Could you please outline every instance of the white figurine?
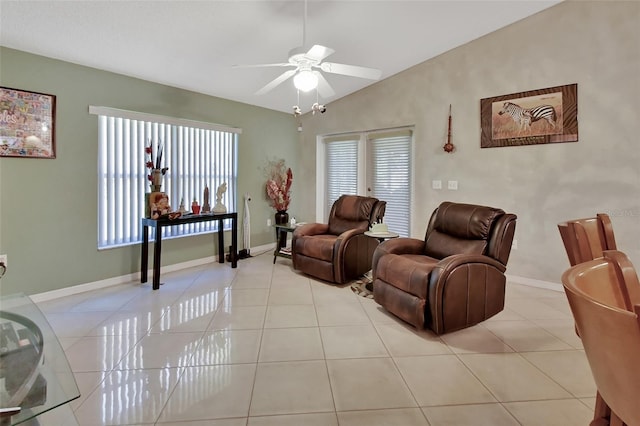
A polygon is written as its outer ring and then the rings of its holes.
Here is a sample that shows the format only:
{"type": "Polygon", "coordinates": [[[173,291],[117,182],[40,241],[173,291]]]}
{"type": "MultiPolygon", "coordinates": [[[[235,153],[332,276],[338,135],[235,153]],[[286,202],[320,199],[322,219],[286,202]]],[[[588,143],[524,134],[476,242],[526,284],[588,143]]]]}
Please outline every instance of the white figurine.
{"type": "Polygon", "coordinates": [[[225,182],[218,187],[216,194],[216,203],[213,209],[214,214],[215,213],[225,213],[227,212],[227,208],[222,203],[222,197],[224,193],[225,193],[227,189],[227,185],[226,182],[225,182]]]}

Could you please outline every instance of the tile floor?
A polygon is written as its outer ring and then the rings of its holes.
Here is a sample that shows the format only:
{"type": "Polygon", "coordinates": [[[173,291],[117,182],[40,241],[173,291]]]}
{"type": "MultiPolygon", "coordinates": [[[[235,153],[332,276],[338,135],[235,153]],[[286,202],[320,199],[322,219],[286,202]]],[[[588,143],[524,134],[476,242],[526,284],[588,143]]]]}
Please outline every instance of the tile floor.
{"type": "MultiPolygon", "coordinates": [[[[212,264],[163,275],[164,285],[156,292],[147,284],[132,283],[40,303],[65,349],[82,395],[69,406],[81,426],[107,425],[220,426],[382,426],[499,425],[584,426],[591,420],[595,387],[563,293],[508,283],[506,308],[502,313],[475,327],[438,337],[426,331],[419,332],[389,315],[371,299],[356,296],[348,286],[332,286],[293,272],[290,261],[279,258],[274,266],[269,252],[240,261],[236,271],[227,265],[212,264]]],[[[74,424],[62,408],[42,417],[41,426],[74,424]]]]}

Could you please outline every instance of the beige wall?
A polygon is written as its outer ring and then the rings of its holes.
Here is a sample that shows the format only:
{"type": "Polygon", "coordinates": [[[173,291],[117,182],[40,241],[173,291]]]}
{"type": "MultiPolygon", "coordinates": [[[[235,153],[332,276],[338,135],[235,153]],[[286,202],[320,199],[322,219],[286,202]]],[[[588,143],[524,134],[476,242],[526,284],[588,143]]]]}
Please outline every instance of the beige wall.
{"type": "MultiPolygon", "coordinates": [[[[274,241],[273,229],[266,226],[266,218],[272,218],[275,212],[267,205],[262,168],[267,158],[282,157],[296,173],[296,150],[299,146],[296,120],[291,115],[196,93],[5,48],[0,48],[0,85],[20,89],[57,95],[56,134],[57,158],[53,160],[13,158],[0,158],[0,253],[9,255],[9,270],[0,283],[1,294],[19,293],[34,294],[128,275],[140,271],[140,245],[97,251],[97,173],[97,117],[88,113],[89,105],[104,106],[222,124],[242,128],[239,143],[238,211],[241,219],[243,214],[243,194],[248,191],[253,197],[251,204],[251,242],[254,247],[274,241]]],[[[212,235],[166,240],[163,244],[163,266],[212,256],[216,246],[212,235]]],[[[242,248],[242,233],[238,239],[242,248]]]]}
{"type": "Polygon", "coordinates": [[[305,208],[299,215],[300,221],[315,217],[316,136],[330,133],[367,130],[407,125],[415,125],[415,197],[412,210],[414,237],[423,237],[429,215],[440,202],[447,200],[493,205],[518,215],[517,231],[518,249],[512,252],[507,271],[510,275],[557,283],[568,264],[556,225],[566,219],[593,216],[597,211],[611,214],[619,247],[640,267],[640,121],[640,2],[578,2],[568,1],[453,50],[329,105],[326,114],[302,117],[304,154],[299,159],[301,172],[297,178],[310,190],[294,194],[305,208]],[[480,99],[500,95],[562,85],[578,83],[579,142],[533,146],[480,149],[480,99]],[[453,142],[457,148],[455,154],[447,154],[441,149],[446,140],[449,103],[453,109],[453,142]],[[459,181],[459,190],[431,190],[432,179],[459,181]]]}

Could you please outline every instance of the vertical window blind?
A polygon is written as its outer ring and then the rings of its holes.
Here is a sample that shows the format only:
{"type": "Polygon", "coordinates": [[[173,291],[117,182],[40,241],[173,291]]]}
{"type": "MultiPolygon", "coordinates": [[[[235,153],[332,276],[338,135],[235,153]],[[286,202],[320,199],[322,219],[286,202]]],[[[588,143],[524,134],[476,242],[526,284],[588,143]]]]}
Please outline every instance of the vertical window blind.
{"type": "MultiPolygon", "coordinates": [[[[226,182],[228,187],[221,200],[229,211],[236,211],[237,161],[240,129],[218,125],[102,107],[90,107],[90,113],[98,115],[98,248],[102,249],[138,243],[142,241],[141,219],[145,214],[145,194],[151,191],[147,175],[145,147],[151,143],[163,146],[162,167],[169,167],[162,181],[162,191],[168,194],[172,210],[177,210],[182,199],[188,212],[195,197],[202,206],[205,186],[209,188],[209,203],[213,209],[218,186],[226,182]]],[[[163,228],[163,238],[191,235],[217,231],[217,221],[211,221],[163,228]]],[[[225,222],[225,230],[231,224],[225,222]]]]}
{"type": "Polygon", "coordinates": [[[326,174],[326,210],[325,214],[327,217],[334,203],[341,195],[346,194],[354,195],[357,194],[358,160],[358,147],[359,141],[357,138],[349,140],[328,140],[326,147],[326,163],[327,167],[326,174]]]}
{"type": "Polygon", "coordinates": [[[411,163],[410,159],[411,147],[411,131],[400,131],[396,133],[384,134],[368,134],[369,165],[370,180],[373,196],[387,202],[384,220],[390,229],[402,236],[409,236],[409,218],[411,202],[411,163]]]}

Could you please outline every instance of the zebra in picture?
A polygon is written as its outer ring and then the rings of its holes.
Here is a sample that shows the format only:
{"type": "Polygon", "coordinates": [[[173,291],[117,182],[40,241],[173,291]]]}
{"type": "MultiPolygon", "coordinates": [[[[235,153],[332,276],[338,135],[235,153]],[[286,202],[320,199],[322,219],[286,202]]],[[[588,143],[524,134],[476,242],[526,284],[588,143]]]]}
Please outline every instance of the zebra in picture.
{"type": "Polygon", "coordinates": [[[527,109],[511,102],[505,102],[501,111],[498,112],[499,115],[508,114],[520,127],[518,133],[530,130],[531,124],[539,120],[545,119],[551,126],[553,130],[556,128],[556,124],[557,116],[554,107],[550,105],[542,105],[527,109]]]}

